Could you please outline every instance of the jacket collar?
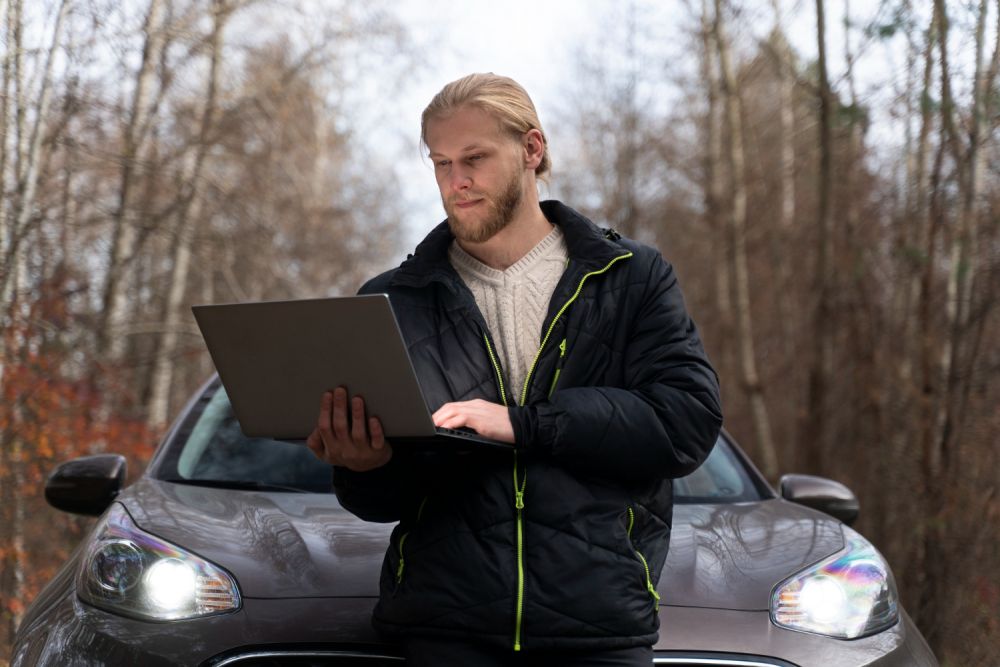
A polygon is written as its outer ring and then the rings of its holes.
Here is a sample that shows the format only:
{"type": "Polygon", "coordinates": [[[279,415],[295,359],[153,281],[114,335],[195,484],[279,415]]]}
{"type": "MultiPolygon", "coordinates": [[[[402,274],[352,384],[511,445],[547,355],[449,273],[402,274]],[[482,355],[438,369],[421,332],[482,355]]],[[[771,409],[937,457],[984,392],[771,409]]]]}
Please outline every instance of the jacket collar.
{"type": "MultiPolygon", "coordinates": [[[[626,251],[617,241],[618,235],[613,232],[608,233],[574,210],[556,200],[547,200],[540,203],[543,213],[550,222],[560,226],[566,242],[571,264],[590,271],[605,266],[613,259],[626,251]]],[[[457,293],[461,280],[452,267],[448,258],[448,250],[454,237],[445,219],[432,230],[401,265],[390,282],[390,286],[422,287],[434,281],[443,282],[457,293]]]]}

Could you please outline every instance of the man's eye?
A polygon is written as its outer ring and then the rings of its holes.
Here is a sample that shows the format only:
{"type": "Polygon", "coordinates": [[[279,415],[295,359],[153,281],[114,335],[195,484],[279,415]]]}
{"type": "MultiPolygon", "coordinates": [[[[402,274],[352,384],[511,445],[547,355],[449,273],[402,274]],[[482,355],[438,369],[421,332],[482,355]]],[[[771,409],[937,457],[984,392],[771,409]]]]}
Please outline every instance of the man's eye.
{"type": "Polygon", "coordinates": [[[471,162],[472,161],[476,161],[481,160],[484,156],[480,154],[476,154],[476,155],[469,156],[467,159],[471,162]]]}
{"type": "Polygon", "coordinates": [[[446,160],[441,160],[436,162],[436,166],[440,167],[444,167],[448,165],[450,161],[446,160]]]}

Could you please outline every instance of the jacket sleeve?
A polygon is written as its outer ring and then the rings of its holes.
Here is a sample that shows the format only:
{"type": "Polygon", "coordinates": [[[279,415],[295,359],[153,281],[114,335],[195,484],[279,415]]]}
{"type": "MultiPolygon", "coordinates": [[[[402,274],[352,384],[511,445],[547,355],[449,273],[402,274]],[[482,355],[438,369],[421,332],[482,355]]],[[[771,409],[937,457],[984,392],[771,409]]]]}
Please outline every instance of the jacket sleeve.
{"type": "Polygon", "coordinates": [[[550,455],[557,462],[605,478],[630,482],[661,478],[676,478],[690,473],[704,461],[714,445],[722,423],[718,378],[707,358],[695,326],[688,314],[672,267],[657,254],[645,285],[643,298],[634,318],[624,357],[624,386],[567,387],[559,389],[545,402],[509,409],[518,447],[550,455]]]}
{"type": "Polygon", "coordinates": [[[356,472],[344,467],[333,466],[333,488],[341,505],[350,512],[365,521],[382,522],[391,522],[398,521],[411,510],[410,505],[411,496],[408,487],[408,477],[405,473],[406,466],[399,455],[394,454],[393,458],[385,465],[367,472],[356,472]]]}

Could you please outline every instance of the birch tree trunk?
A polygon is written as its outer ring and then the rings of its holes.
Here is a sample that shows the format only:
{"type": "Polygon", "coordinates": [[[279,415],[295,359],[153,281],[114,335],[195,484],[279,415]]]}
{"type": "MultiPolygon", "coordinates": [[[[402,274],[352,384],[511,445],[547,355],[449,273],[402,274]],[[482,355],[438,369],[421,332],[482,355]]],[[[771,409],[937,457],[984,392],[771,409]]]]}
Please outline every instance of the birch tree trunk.
{"type": "MultiPolygon", "coordinates": [[[[16,491],[27,489],[24,471],[24,456],[23,445],[19,437],[14,436],[9,464],[11,468],[11,477],[13,484],[13,510],[11,523],[12,571],[12,600],[25,601],[26,568],[25,563],[26,554],[25,541],[26,493],[16,491]]],[[[18,607],[12,615],[11,629],[16,629],[20,624],[24,612],[18,607]]]]}
{"type": "Polygon", "coordinates": [[[777,479],[778,464],[761,380],[757,371],[753,341],[746,243],[746,175],[744,151],[744,133],[742,119],[742,103],[731,61],[723,23],[721,0],[715,0],[714,37],[719,57],[721,91],[729,137],[728,163],[732,184],[731,210],[729,216],[729,230],[731,242],[731,267],[743,383],[750,403],[756,439],[762,458],[763,471],[769,479],[777,479]]]}
{"type": "MultiPolygon", "coordinates": [[[[13,7],[5,0],[0,0],[0,15],[3,19],[5,43],[9,46],[4,52],[2,82],[0,92],[0,257],[6,256],[9,230],[7,193],[8,171],[8,133],[10,126],[12,64],[15,47],[12,27],[14,16],[13,7]]],[[[2,369],[2,354],[0,354],[0,369],[2,369]]],[[[0,370],[0,378],[2,378],[2,370],[0,370]]]]}
{"type": "MultiPolygon", "coordinates": [[[[973,112],[974,116],[970,133],[970,148],[973,152],[969,159],[970,172],[969,183],[970,190],[967,202],[970,222],[969,253],[974,269],[980,260],[979,217],[982,207],[982,180],[987,168],[984,144],[993,134],[997,126],[995,118],[995,83],[1000,67],[1000,4],[998,4],[992,57],[986,72],[976,76],[976,91],[973,112]]],[[[971,337],[960,375],[969,379],[963,384],[956,418],[956,438],[960,441],[965,422],[965,411],[973,384],[972,379],[979,357],[990,295],[988,284],[982,284],[984,271],[973,271],[966,282],[962,300],[965,304],[966,316],[961,325],[963,332],[971,337]],[[978,321],[973,322],[973,315],[978,321]]],[[[982,40],[987,10],[985,1],[980,4],[980,24],[977,28],[977,39],[982,40]]]]}
{"type": "Polygon", "coordinates": [[[970,120],[968,127],[968,147],[964,154],[961,168],[965,170],[965,190],[962,194],[958,233],[953,239],[951,254],[953,263],[949,276],[949,289],[954,281],[955,318],[950,331],[951,357],[947,387],[947,404],[942,431],[942,451],[947,452],[951,447],[960,444],[956,436],[962,426],[961,417],[965,410],[964,398],[968,395],[967,388],[971,383],[972,360],[974,348],[966,344],[972,309],[972,287],[976,280],[978,259],[977,224],[977,206],[980,196],[980,176],[982,169],[981,132],[986,115],[987,97],[991,87],[984,74],[983,59],[987,5],[986,0],[980,0],[975,31],[975,58],[970,120]]]}
{"type": "MultiPolygon", "coordinates": [[[[15,76],[19,76],[19,71],[16,66],[15,59],[20,57],[20,0],[14,0],[9,4],[5,4],[3,13],[6,42],[8,46],[4,54],[2,93],[0,124],[2,128],[0,151],[0,258],[5,258],[11,243],[12,228],[10,221],[11,204],[8,195],[9,174],[11,145],[10,138],[12,124],[11,111],[12,92],[20,88],[14,81],[15,76]]],[[[8,342],[11,338],[10,314],[8,311],[6,295],[0,290],[0,352],[0,388],[2,388],[8,349],[8,342]]],[[[7,272],[6,263],[0,269],[0,275],[7,272]]]]}
{"type": "Polygon", "coordinates": [[[819,151],[817,228],[816,233],[816,263],[814,293],[816,297],[812,330],[813,350],[809,374],[808,407],[803,420],[801,441],[804,466],[807,471],[816,472],[824,469],[827,446],[827,405],[828,381],[832,365],[832,338],[831,334],[832,316],[831,298],[832,294],[832,219],[830,203],[832,168],[832,146],[831,115],[832,99],[827,72],[825,40],[825,20],[823,0],[816,0],[819,91],[819,151]]]}
{"type": "MultiPolygon", "coordinates": [[[[896,473],[904,484],[913,485],[919,483],[916,473],[919,461],[912,455],[913,443],[921,443],[927,400],[922,374],[914,371],[923,368],[921,361],[924,340],[930,335],[922,314],[929,309],[930,293],[923,290],[923,278],[932,267],[928,239],[931,220],[928,202],[928,152],[934,120],[931,92],[933,81],[936,19],[933,15],[923,34],[923,46],[911,45],[911,51],[922,59],[922,74],[915,92],[908,90],[907,110],[913,111],[913,97],[918,101],[919,127],[914,147],[907,153],[906,205],[898,223],[900,228],[895,236],[896,255],[901,261],[899,295],[894,304],[892,316],[899,319],[899,338],[895,345],[895,372],[887,377],[891,419],[888,424],[889,462],[895,462],[896,473]]],[[[906,509],[896,502],[886,502],[883,526],[896,526],[903,520],[906,509]]],[[[901,544],[898,549],[912,558],[918,558],[917,541],[911,541],[909,545],[901,544]]],[[[905,579],[913,581],[916,567],[902,567],[905,579]]],[[[916,68],[916,55],[909,58],[910,69],[916,68]]]]}
{"type": "MultiPolygon", "coordinates": [[[[722,198],[721,166],[722,162],[722,147],[719,114],[719,77],[716,62],[716,49],[714,37],[714,22],[708,0],[702,0],[701,33],[703,50],[702,57],[702,78],[706,86],[708,108],[704,120],[705,151],[702,165],[705,224],[724,251],[712,253],[714,264],[713,276],[715,281],[716,305],[720,320],[719,339],[725,342],[733,339],[733,330],[728,239],[723,227],[720,206],[722,198]]],[[[733,347],[724,343],[721,348],[722,361],[721,367],[730,368],[736,365],[733,347]]]]}
{"type": "Polygon", "coordinates": [[[962,201],[956,227],[951,236],[950,263],[947,282],[945,311],[947,323],[945,340],[940,358],[940,393],[938,397],[933,441],[934,453],[945,473],[949,468],[957,396],[961,395],[960,380],[957,371],[963,351],[963,332],[969,309],[962,298],[966,293],[965,286],[975,272],[974,260],[969,253],[969,242],[976,197],[974,178],[979,139],[980,84],[986,2],[981,0],[976,32],[975,73],[968,149],[964,151],[954,118],[954,99],[951,89],[948,50],[949,21],[943,0],[935,0],[935,7],[940,33],[938,42],[941,70],[941,116],[950,150],[955,161],[962,201]]]}
{"type": "MultiPolygon", "coordinates": [[[[784,32],[780,0],[771,0],[774,18],[770,41],[776,61],[775,73],[777,78],[779,130],[778,206],[777,225],[767,225],[766,230],[774,275],[774,282],[777,293],[786,294],[792,281],[793,264],[788,261],[787,244],[793,231],[795,206],[794,97],[794,55],[784,32]]],[[[780,338],[780,345],[784,347],[793,344],[797,327],[793,316],[794,304],[787,299],[779,298],[774,301],[775,312],[780,338]]]]}
{"type": "Polygon", "coordinates": [[[792,53],[784,33],[779,0],[772,0],[772,8],[774,15],[773,33],[780,59],[785,64],[776,68],[778,80],[779,96],[780,139],[779,216],[778,221],[780,229],[787,230],[793,225],[795,210],[795,160],[794,137],[794,108],[793,103],[794,79],[788,70],[792,62],[792,53]]]}
{"type": "Polygon", "coordinates": [[[136,243],[136,231],[131,215],[133,207],[133,194],[140,171],[139,167],[148,135],[152,107],[150,103],[153,83],[165,40],[165,32],[163,24],[164,0],[151,0],[144,24],[145,41],[128,120],[124,129],[123,149],[117,208],[114,214],[110,252],[103,290],[103,305],[96,330],[96,344],[98,357],[103,360],[120,358],[125,348],[121,334],[126,310],[124,301],[127,284],[125,278],[136,243]]]}
{"type": "Polygon", "coordinates": [[[230,11],[223,0],[215,0],[213,7],[213,27],[210,39],[210,54],[211,62],[197,143],[184,166],[182,180],[187,189],[177,216],[168,291],[162,319],[164,326],[157,347],[147,419],[150,427],[157,429],[164,425],[169,415],[169,403],[173,374],[173,359],[177,346],[181,315],[181,306],[187,285],[192,248],[193,226],[200,218],[203,186],[202,170],[210,143],[216,109],[217,85],[221,59],[222,36],[230,11]]]}
{"type": "MultiPolygon", "coordinates": [[[[899,372],[901,387],[911,386],[915,358],[917,354],[913,341],[917,319],[913,313],[915,304],[920,297],[922,272],[916,259],[926,246],[926,239],[930,223],[928,202],[927,157],[930,135],[933,128],[933,113],[931,101],[931,91],[934,69],[933,49],[936,40],[937,20],[934,14],[926,31],[923,53],[923,73],[920,91],[920,127],[915,151],[913,157],[913,179],[908,185],[907,201],[911,205],[907,208],[906,227],[902,236],[904,244],[900,254],[907,259],[911,270],[902,310],[903,321],[901,350],[902,356],[899,372]]],[[[923,261],[929,261],[929,257],[923,257],[923,261]]]]}
{"type": "Polygon", "coordinates": [[[637,135],[638,131],[637,86],[636,34],[635,1],[630,1],[626,9],[627,14],[626,23],[627,31],[624,57],[627,64],[627,73],[624,88],[616,93],[619,97],[617,101],[617,113],[620,125],[616,132],[615,183],[612,212],[616,221],[615,227],[626,236],[634,236],[639,224],[637,206],[636,185],[638,140],[637,135]]]}
{"type": "MultiPolygon", "coordinates": [[[[3,258],[3,270],[0,275],[0,311],[5,310],[13,298],[12,284],[16,281],[20,268],[19,247],[29,230],[37,186],[42,145],[47,125],[52,95],[52,72],[55,53],[58,47],[64,21],[69,8],[68,0],[62,0],[57,14],[50,44],[41,74],[39,95],[35,110],[35,114],[26,148],[26,153],[19,153],[19,169],[13,223],[8,232],[8,242],[3,258]]],[[[26,101],[19,95],[16,102],[22,115],[21,104],[26,101]]]]}

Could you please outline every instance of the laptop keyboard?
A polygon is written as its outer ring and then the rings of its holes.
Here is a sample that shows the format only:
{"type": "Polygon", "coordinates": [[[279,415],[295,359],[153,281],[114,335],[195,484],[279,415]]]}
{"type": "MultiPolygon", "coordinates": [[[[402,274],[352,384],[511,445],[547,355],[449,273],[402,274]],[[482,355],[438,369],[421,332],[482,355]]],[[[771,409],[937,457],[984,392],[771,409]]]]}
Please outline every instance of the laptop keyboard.
{"type": "Polygon", "coordinates": [[[473,430],[468,428],[456,429],[441,427],[436,427],[437,432],[450,435],[461,437],[481,438],[481,436],[473,430]]]}

